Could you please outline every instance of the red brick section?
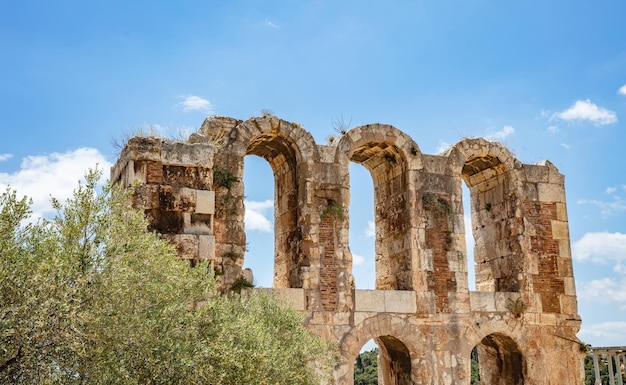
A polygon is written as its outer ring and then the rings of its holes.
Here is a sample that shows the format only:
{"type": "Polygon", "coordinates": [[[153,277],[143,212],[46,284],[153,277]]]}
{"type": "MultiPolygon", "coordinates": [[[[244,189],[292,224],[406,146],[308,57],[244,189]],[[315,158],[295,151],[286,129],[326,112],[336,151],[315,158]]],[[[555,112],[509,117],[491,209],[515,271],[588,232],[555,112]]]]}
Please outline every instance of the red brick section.
{"type": "Polygon", "coordinates": [[[432,224],[425,231],[426,243],[425,248],[432,250],[433,262],[433,271],[427,271],[428,290],[434,291],[437,299],[437,307],[440,312],[447,312],[449,304],[448,292],[456,292],[457,288],[456,280],[454,272],[450,271],[447,255],[451,241],[450,223],[451,211],[450,213],[451,203],[447,199],[434,195],[429,195],[424,197],[424,207],[428,220],[432,224]]]}
{"type": "Polygon", "coordinates": [[[525,216],[534,226],[536,236],[531,236],[531,247],[533,252],[537,254],[539,261],[538,266],[539,274],[532,276],[533,282],[534,292],[540,294],[543,312],[554,313],[561,313],[559,296],[564,293],[564,282],[562,277],[559,277],[558,268],[559,247],[558,242],[553,239],[551,221],[557,218],[555,203],[548,203],[528,201],[524,201],[523,205],[525,216]]]}
{"type": "Polygon", "coordinates": [[[335,236],[334,231],[335,218],[331,215],[326,215],[322,220],[320,225],[319,242],[323,248],[324,252],[320,269],[320,286],[322,306],[324,311],[335,311],[337,304],[337,266],[335,260],[335,236]]]}

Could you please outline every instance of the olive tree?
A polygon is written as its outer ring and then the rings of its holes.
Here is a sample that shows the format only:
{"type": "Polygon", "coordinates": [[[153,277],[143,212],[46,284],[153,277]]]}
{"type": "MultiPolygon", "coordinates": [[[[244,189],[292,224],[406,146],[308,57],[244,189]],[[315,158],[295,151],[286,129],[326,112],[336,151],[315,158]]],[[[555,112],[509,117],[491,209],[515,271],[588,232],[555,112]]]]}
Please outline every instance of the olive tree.
{"type": "Polygon", "coordinates": [[[67,202],[52,201],[57,213],[53,219],[33,222],[30,217],[29,201],[8,189],[0,197],[0,383],[158,384],[187,383],[225,384],[318,384],[328,379],[335,359],[335,349],[326,342],[310,334],[302,324],[302,316],[270,295],[254,291],[227,295],[219,295],[208,267],[202,264],[194,268],[177,258],[173,247],[154,233],[148,232],[143,214],[130,206],[129,192],[115,191],[107,187],[100,194],[96,192],[100,171],[90,171],[67,202]]]}

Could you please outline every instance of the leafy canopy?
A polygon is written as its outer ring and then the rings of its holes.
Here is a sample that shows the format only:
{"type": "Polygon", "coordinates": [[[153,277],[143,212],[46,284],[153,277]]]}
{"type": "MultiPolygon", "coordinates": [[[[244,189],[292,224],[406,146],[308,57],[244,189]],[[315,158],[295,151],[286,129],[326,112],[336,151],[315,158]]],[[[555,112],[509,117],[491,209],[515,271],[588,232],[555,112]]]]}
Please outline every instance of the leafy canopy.
{"type": "Polygon", "coordinates": [[[302,316],[268,295],[253,291],[238,295],[220,296],[206,265],[193,268],[178,259],[172,246],[146,230],[146,223],[142,213],[130,208],[130,193],[106,188],[98,195],[95,190],[102,172],[90,171],[67,202],[52,201],[58,213],[52,220],[31,221],[30,202],[8,189],[0,196],[0,383],[31,384],[169,384],[184,383],[229,384],[316,384],[330,375],[335,358],[334,349],[320,339],[311,335],[302,325],[302,316]]]}

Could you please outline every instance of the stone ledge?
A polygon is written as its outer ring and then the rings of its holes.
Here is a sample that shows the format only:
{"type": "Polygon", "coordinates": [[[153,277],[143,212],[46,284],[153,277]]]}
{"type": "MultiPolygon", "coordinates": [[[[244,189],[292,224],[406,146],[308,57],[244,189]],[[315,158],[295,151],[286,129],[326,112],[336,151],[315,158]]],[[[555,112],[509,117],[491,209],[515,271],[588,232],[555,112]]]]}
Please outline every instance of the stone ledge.
{"type": "Polygon", "coordinates": [[[355,290],[355,312],[379,312],[402,313],[409,313],[413,314],[417,312],[416,297],[416,292],[412,291],[377,290],[355,290]]]}

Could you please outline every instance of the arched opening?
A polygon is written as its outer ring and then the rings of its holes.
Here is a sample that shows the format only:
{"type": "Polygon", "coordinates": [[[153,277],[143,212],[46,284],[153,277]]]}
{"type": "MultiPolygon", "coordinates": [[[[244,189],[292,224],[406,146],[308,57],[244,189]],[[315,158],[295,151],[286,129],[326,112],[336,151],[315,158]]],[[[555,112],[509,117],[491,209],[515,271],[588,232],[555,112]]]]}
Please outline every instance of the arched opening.
{"type": "MultiPolygon", "coordinates": [[[[300,267],[308,265],[304,255],[301,251],[302,237],[300,228],[297,224],[298,216],[298,202],[299,182],[297,176],[298,167],[297,146],[290,138],[280,133],[260,133],[250,141],[247,148],[246,155],[256,155],[266,160],[269,164],[273,173],[274,197],[274,259],[274,267],[273,288],[302,288],[302,281],[300,267]]],[[[255,186],[246,185],[244,195],[254,191],[255,186]]],[[[271,185],[270,180],[261,181],[265,186],[271,185]]]]}
{"type": "Polygon", "coordinates": [[[406,160],[398,147],[383,141],[372,141],[359,146],[353,150],[349,160],[361,164],[369,171],[373,182],[375,237],[375,262],[376,278],[375,289],[380,290],[413,290],[410,253],[410,244],[406,240],[406,233],[410,227],[410,216],[407,208],[408,192],[407,185],[406,160]]]}
{"type": "Polygon", "coordinates": [[[246,190],[244,199],[245,211],[244,221],[246,234],[246,252],[244,262],[244,276],[248,280],[252,279],[255,286],[262,287],[273,287],[274,281],[274,266],[272,262],[274,258],[274,185],[272,181],[274,176],[271,168],[267,161],[257,156],[244,156],[244,175],[243,179],[246,190]]]}
{"type": "Polygon", "coordinates": [[[495,333],[487,336],[472,350],[470,358],[472,367],[471,372],[471,385],[524,385],[524,362],[523,357],[517,345],[511,338],[499,333],[495,333]]]}
{"type": "Polygon", "coordinates": [[[350,242],[350,250],[352,255],[353,273],[356,289],[366,289],[371,290],[375,289],[376,277],[375,254],[375,233],[374,210],[374,196],[372,180],[368,171],[362,166],[355,163],[350,163],[350,203],[349,207],[350,217],[350,226],[349,230],[350,242]]]}
{"type": "Polygon", "coordinates": [[[474,255],[475,281],[476,291],[514,292],[520,291],[521,283],[519,277],[523,269],[521,247],[516,228],[516,214],[517,202],[514,184],[510,176],[510,171],[499,157],[487,154],[479,156],[471,156],[466,160],[462,170],[462,176],[469,189],[472,233],[475,244],[473,251],[474,255]]]}
{"type": "Polygon", "coordinates": [[[383,336],[379,336],[367,342],[361,350],[354,363],[354,385],[368,385],[372,384],[389,385],[409,385],[413,384],[411,377],[411,359],[409,350],[400,340],[392,336],[387,335],[383,336]]]}
{"type": "Polygon", "coordinates": [[[379,383],[385,385],[411,385],[411,360],[409,351],[403,343],[395,337],[389,336],[381,336],[374,339],[379,347],[379,357],[378,361],[379,375],[379,383]]]}
{"type": "Polygon", "coordinates": [[[362,347],[360,352],[357,356],[354,363],[354,385],[374,385],[378,384],[378,362],[379,350],[378,346],[372,338],[362,347]]]}
{"type": "Polygon", "coordinates": [[[462,187],[463,210],[464,216],[465,241],[466,247],[466,254],[468,281],[468,287],[469,291],[476,291],[475,263],[474,250],[475,244],[472,227],[471,206],[470,201],[471,201],[469,188],[466,183],[461,183],[462,187]]]}

